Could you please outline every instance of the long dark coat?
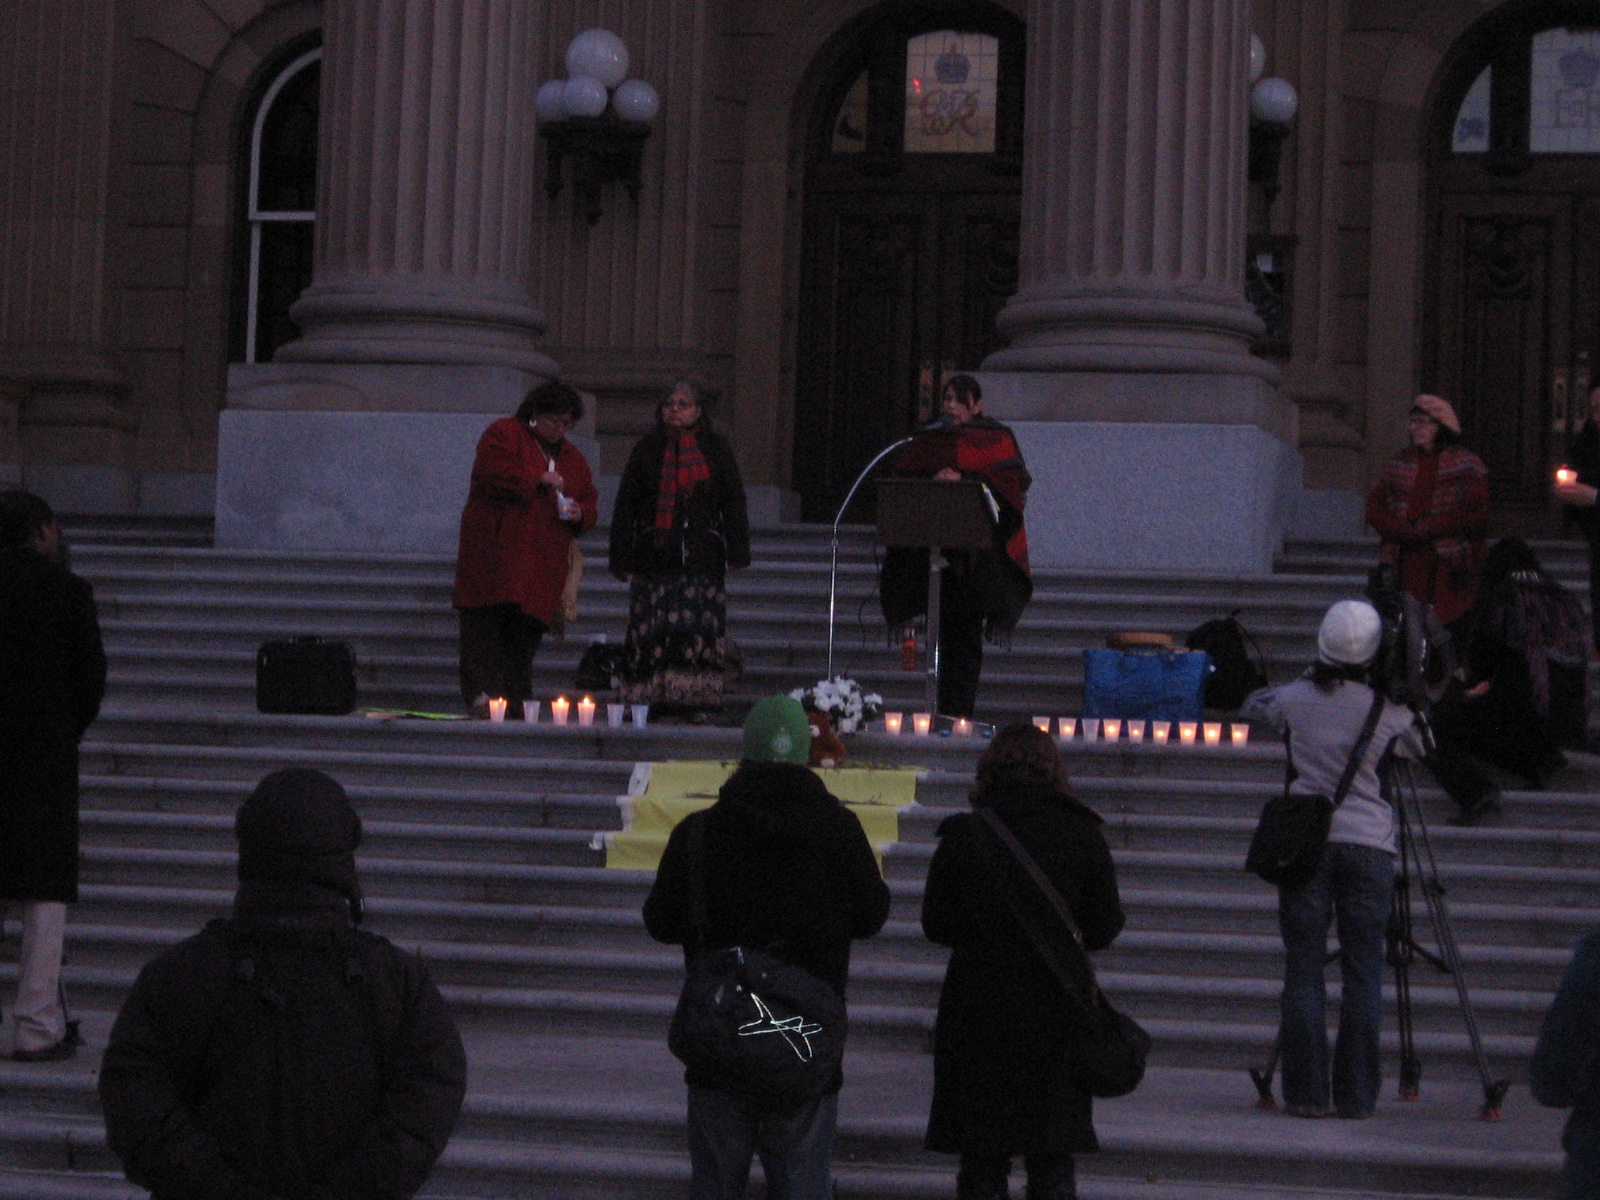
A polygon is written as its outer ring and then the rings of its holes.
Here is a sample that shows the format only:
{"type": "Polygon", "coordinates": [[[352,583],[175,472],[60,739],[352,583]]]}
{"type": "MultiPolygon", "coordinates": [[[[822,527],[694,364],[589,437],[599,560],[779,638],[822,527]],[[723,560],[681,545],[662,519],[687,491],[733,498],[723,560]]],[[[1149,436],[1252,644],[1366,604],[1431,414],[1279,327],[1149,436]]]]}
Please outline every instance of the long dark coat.
{"type": "Polygon", "coordinates": [[[0,900],[74,902],[78,894],[78,742],[97,714],[105,690],[106,664],[91,585],[62,566],[27,547],[0,551],[0,900]]]}
{"type": "Polygon", "coordinates": [[[672,532],[665,547],[656,547],[653,540],[662,461],[670,434],[658,429],[644,436],[633,448],[619,484],[610,530],[609,565],[612,571],[651,575],[699,575],[722,579],[728,567],[742,568],[750,564],[749,532],[746,497],[736,458],[727,441],[702,423],[694,433],[711,478],[677,501],[672,532]]]}
{"type": "MultiPolygon", "coordinates": [[[[934,1090],[927,1137],[929,1150],[1005,1154],[1084,1152],[1099,1148],[1092,1123],[1092,1099],[1066,1081],[1062,989],[1005,904],[1001,884],[1015,887],[1043,914],[1049,911],[1019,866],[1006,855],[1007,878],[996,880],[975,838],[986,835],[975,816],[963,813],[944,820],[925,891],[922,924],[928,938],[953,949],[941,992],[934,1039],[934,1090]]],[[[1039,786],[1012,790],[991,805],[1041,866],[1068,904],[1091,950],[1112,942],[1124,923],[1111,857],[1097,815],[1067,795],[1039,786]]],[[[1061,924],[1053,916],[1044,918],[1052,928],[1061,924]]]]}

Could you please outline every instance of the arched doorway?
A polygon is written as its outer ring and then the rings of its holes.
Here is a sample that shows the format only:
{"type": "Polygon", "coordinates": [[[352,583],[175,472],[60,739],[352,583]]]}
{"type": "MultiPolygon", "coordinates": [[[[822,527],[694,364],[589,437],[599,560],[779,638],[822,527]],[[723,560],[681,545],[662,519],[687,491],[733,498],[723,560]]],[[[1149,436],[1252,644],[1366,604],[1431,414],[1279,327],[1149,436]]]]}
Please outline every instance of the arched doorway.
{"type": "Polygon", "coordinates": [[[1497,523],[1508,532],[1551,534],[1559,528],[1550,495],[1553,470],[1585,416],[1587,391],[1600,379],[1600,26],[1593,3],[1547,2],[1512,4],[1475,26],[1454,48],[1440,82],[1428,149],[1430,222],[1426,274],[1432,280],[1422,358],[1424,387],[1456,402],[1466,441],[1488,464],[1497,523]]]}
{"type": "Polygon", "coordinates": [[[894,4],[875,10],[859,21],[828,71],[806,134],[793,478],[807,520],[831,520],[854,477],[878,450],[936,413],[941,377],[973,367],[1000,345],[993,319],[1017,285],[1024,30],[1019,18],[994,4],[894,4]]]}

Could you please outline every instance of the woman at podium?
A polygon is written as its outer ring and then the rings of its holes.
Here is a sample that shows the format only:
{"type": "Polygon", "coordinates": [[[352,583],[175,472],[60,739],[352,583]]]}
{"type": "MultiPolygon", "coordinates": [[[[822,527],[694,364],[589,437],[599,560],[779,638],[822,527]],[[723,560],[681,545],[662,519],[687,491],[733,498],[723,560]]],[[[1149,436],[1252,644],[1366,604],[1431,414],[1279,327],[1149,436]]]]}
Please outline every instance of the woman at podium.
{"type": "MultiPolygon", "coordinates": [[[[1023,513],[1031,479],[1014,436],[1006,426],[983,415],[981,387],[971,375],[958,374],[947,380],[942,395],[942,418],[924,430],[897,455],[890,472],[893,476],[951,481],[973,480],[983,484],[994,524],[992,548],[976,551],[945,550],[940,593],[940,659],[938,710],[948,717],[972,717],[982,661],[983,640],[1001,638],[1014,628],[1033,591],[1023,513]]],[[[887,624],[893,633],[927,612],[928,551],[893,546],[886,550],[880,581],[880,600],[887,624]]]]}

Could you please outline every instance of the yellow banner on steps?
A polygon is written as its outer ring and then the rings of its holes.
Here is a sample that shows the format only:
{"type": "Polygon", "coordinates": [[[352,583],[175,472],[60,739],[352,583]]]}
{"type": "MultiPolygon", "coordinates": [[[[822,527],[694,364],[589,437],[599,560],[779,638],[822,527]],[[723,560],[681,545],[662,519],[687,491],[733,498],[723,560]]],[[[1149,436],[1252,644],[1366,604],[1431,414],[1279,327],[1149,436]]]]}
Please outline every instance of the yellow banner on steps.
{"type": "MultiPolygon", "coordinates": [[[[605,850],[607,868],[655,871],[671,831],[687,814],[710,806],[716,800],[720,787],[739,765],[736,761],[674,761],[636,764],[627,796],[618,798],[623,824],[621,832],[597,832],[593,847],[605,850]]],[[[848,766],[815,769],[829,790],[856,814],[881,863],[883,850],[898,839],[898,811],[915,804],[916,782],[925,772],[915,767],[848,766]]]]}

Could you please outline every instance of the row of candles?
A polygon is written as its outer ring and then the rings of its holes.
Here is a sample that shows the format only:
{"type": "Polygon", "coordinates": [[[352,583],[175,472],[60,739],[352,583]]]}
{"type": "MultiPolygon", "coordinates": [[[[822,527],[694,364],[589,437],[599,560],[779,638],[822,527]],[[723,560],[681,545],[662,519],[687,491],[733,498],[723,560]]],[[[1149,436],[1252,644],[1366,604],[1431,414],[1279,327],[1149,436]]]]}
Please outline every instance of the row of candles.
{"type": "MultiPolygon", "coordinates": [[[[551,721],[556,725],[566,726],[575,711],[578,726],[594,726],[598,706],[592,697],[585,695],[574,704],[565,696],[559,696],[550,702],[551,721]]],[[[619,703],[607,703],[606,708],[607,724],[614,728],[623,726],[630,711],[634,726],[643,728],[647,723],[649,706],[645,704],[626,705],[619,703]]],[[[501,724],[506,718],[509,701],[505,698],[490,698],[489,703],[489,720],[501,724]]],[[[542,702],[534,699],[523,700],[523,720],[528,724],[538,724],[542,702]]]]}
{"type": "MultiPolygon", "coordinates": [[[[1167,744],[1219,746],[1226,743],[1240,748],[1248,743],[1249,724],[1241,722],[1213,722],[1117,719],[1060,717],[1055,720],[1057,738],[1067,742],[1081,735],[1081,741],[1091,741],[1167,744]]],[[[929,712],[911,713],[911,732],[917,736],[929,736],[934,717],[929,712]]],[[[883,714],[884,731],[891,735],[900,735],[905,727],[905,713],[887,712],[883,714]]],[[[972,736],[974,723],[968,718],[958,718],[952,724],[951,733],[956,736],[972,736]]],[[[1048,734],[1053,722],[1049,716],[1035,716],[1032,724],[1048,734]]]]}

